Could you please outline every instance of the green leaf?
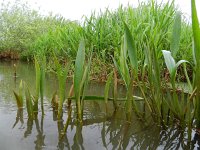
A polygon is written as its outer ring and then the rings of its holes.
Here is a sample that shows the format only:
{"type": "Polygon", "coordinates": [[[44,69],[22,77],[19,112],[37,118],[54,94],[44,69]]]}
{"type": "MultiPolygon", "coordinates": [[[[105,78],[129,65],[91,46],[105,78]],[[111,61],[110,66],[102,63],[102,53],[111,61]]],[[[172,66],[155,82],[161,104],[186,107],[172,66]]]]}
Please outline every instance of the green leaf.
{"type": "Polygon", "coordinates": [[[176,64],[174,58],[172,57],[171,52],[166,50],[162,50],[163,55],[165,60],[165,63],[169,71],[170,75],[171,75],[174,69],[176,64]]]}
{"type": "Polygon", "coordinates": [[[78,97],[80,93],[80,84],[82,80],[84,70],[83,69],[85,61],[85,43],[83,39],[80,42],[76,58],[75,63],[75,67],[74,80],[74,84],[75,96],[78,97]]]}
{"type": "Polygon", "coordinates": [[[172,86],[173,84],[173,88],[175,88],[175,79],[177,71],[177,68],[183,63],[189,63],[189,62],[185,60],[180,60],[177,64],[171,54],[171,52],[166,50],[162,50],[163,55],[165,60],[165,64],[166,64],[168,70],[169,70],[172,86]]]}
{"type": "Polygon", "coordinates": [[[18,108],[22,108],[23,106],[23,83],[21,79],[19,86],[19,94],[18,94],[14,91],[13,91],[17,104],[18,108]]]}
{"type": "Polygon", "coordinates": [[[17,104],[18,108],[24,107],[23,106],[23,104],[21,102],[21,97],[14,91],[13,91],[17,104]]]}
{"type": "Polygon", "coordinates": [[[128,56],[129,56],[131,65],[134,70],[135,70],[136,74],[138,73],[138,65],[137,54],[137,50],[136,50],[134,41],[130,31],[127,25],[124,23],[125,31],[125,44],[127,44],[128,56]]]}
{"type": "Polygon", "coordinates": [[[181,13],[179,12],[178,11],[175,17],[175,21],[173,26],[173,30],[170,44],[170,49],[172,53],[172,55],[175,59],[176,57],[176,55],[179,48],[181,33],[181,13]]]}

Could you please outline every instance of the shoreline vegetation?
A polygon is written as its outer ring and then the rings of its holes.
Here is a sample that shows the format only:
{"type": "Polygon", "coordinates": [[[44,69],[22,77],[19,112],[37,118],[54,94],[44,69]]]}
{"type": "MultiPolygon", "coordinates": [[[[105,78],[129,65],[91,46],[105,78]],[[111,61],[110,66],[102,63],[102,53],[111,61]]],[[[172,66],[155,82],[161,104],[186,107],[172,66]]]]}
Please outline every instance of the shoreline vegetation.
{"type": "MultiPolygon", "coordinates": [[[[114,68],[112,57],[119,58],[122,40],[124,32],[124,23],[125,21],[134,37],[138,59],[138,73],[141,74],[142,70],[142,65],[145,60],[145,49],[156,49],[159,53],[159,59],[161,59],[162,49],[171,49],[170,44],[173,30],[173,26],[176,15],[179,11],[176,7],[173,1],[165,4],[160,4],[150,0],[145,3],[140,3],[137,8],[119,6],[117,10],[111,11],[107,10],[97,14],[94,12],[88,17],[84,16],[82,22],[67,20],[61,16],[52,16],[54,15],[44,16],[40,15],[38,11],[30,9],[28,5],[23,3],[19,0],[18,0],[13,4],[5,3],[1,5],[0,16],[1,20],[0,29],[0,59],[17,59],[27,61],[34,61],[34,56],[45,55],[47,59],[47,68],[53,68],[54,53],[59,61],[64,64],[69,60],[75,60],[76,55],[80,39],[84,37],[86,44],[86,56],[87,58],[92,50],[93,52],[91,71],[91,79],[98,79],[101,81],[106,81],[108,74],[114,68]]],[[[179,50],[176,55],[177,56],[176,60],[183,59],[193,62],[192,49],[192,27],[182,14],[179,50]]],[[[162,76],[168,80],[169,80],[169,73],[166,68],[166,67],[162,62],[162,76]]],[[[185,76],[178,76],[178,80],[182,81],[186,81],[185,76]]],[[[182,66],[178,70],[181,75],[184,71],[182,66]]],[[[187,66],[188,72],[191,70],[190,66],[187,66]]],[[[75,66],[72,66],[71,72],[75,66]]],[[[192,73],[188,76],[192,77],[192,73]]]]}

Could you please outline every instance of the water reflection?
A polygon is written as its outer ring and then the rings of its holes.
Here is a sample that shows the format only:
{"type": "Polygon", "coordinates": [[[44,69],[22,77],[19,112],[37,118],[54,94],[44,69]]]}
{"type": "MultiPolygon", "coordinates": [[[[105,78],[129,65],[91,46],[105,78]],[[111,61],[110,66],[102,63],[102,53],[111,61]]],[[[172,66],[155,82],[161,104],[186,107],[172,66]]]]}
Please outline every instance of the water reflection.
{"type": "MultiPolygon", "coordinates": [[[[67,113],[62,116],[67,117],[66,121],[57,119],[57,110],[53,109],[52,114],[52,119],[57,125],[57,130],[58,134],[57,141],[57,149],[61,150],[68,149],[76,150],[79,149],[87,149],[94,148],[94,146],[89,146],[85,144],[85,136],[87,140],[88,132],[93,127],[97,133],[96,136],[100,136],[101,141],[101,145],[106,149],[171,149],[191,149],[195,148],[195,145],[200,143],[200,136],[196,133],[193,138],[191,142],[187,140],[187,134],[185,130],[182,130],[175,126],[165,129],[153,123],[146,124],[143,120],[138,120],[136,116],[132,115],[131,122],[126,120],[126,115],[123,108],[120,107],[117,111],[110,111],[102,115],[103,108],[100,103],[94,102],[96,103],[91,104],[87,110],[87,112],[84,112],[85,118],[81,124],[76,121],[75,112],[66,108],[65,112],[67,113]],[[99,113],[94,113],[95,110],[91,108],[91,105],[96,108],[99,113]],[[97,131],[100,130],[100,132],[97,131]]],[[[34,129],[37,133],[33,142],[35,146],[35,150],[41,150],[45,147],[49,146],[45,144],[46,136],[44,130],[47,126],[49,122],[44,123],[44,117],[35,117],[35,119],[27,119],[27,120],[23,116],[23,109],[18,109],[15,122],[12,128],[15,128],[17,124],[20,124],[20,128],[24,127],[24,120],[26,120],[26,124],[26,128],[24,132],[24,138],[27,138],[32,135],[34,129]],[[35,126],[35,128],[32,127],[35,126]]],[[[96,149],[101,149],[100,144],[96,149]]]]}
{"type": "Polygon", "coordinates": [[[16,120],[14,124],[13,123],[13,128],[17,125],[20,120],[21,125],[20,128],[22,128],[24,124],[23,115],[23,108],[18,108],[17,111],[16,120]]]}
{"type": "MultiPolygon", "coordinates": [[[[58,134],[57,139],[57,145],[54,146],[59,150],[70,149],[74,150],[85,149],[102,149],[103,147],[106,149],[122,149],[120,150],[129,149],[162,149],[166,150],[171,149],[195,149],[196,144],[200,144],[200,139],[199,134],[195,134],[192,140],[188,140],[188,135],[185,129],[181,129],[177,126],[173,126],[165,129],[151,122],[147,123],[143,120],[139,120],[133,113],[131,116],[131,120],[127,121],[125,112],[123,108],[119,106],[118,110],[105,113],[101,103],[94,102],[94,103],[87,106],[84,113],[85,115],[84,119],[82,123],[78,123],[76,120],[76,112],[66,107],[64,113],[62,121],[57,119],[57,110],[53,109],[52,112],[52,118],[53,122],[57,124],[57,130],[58,134]],[[86,144],[88,139],[87,134],[90,133],[93,127],[96,136],[100,136],[100,142],[97,137],[92,137],[102,144],[97,145],[94,144],[89,146],[86,144]],[[94,108],[95,108],[99,111],[97,113],[94,108]]],[[[41,117],[35,117],[35,119],[27,119],[26,125],[24,133],[24,138],[31,137],[36,130],[35,140],[31,142],[33,142],[35,146],[35,150],[41,150],[49,147],[46,144],[46,137],[44,130],[48,126],[49,122],[44,122],[45,116],[41,117]]],[[[24,122],[23,113],[23,109],[18,109],[15,122],[13,126],[14,129],[18,123],[20,127],[19,129],[24,127],[24,122]]],[[[51,128],[51,130],[55,130],[55,128],[51,128]]]]}

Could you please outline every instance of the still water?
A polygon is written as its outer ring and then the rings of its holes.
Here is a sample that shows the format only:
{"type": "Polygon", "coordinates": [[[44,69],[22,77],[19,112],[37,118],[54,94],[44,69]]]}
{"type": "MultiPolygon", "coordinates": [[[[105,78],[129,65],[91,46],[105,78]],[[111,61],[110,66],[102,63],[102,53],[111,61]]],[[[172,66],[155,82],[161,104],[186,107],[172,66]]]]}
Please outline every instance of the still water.
{"type": "MultiPolygon", "coordinates": [[[[105,110],[104,103],[95,101],[86,101],[84,105],[83,122],[82,126],[76,123],[75,103],[71,103],[73,108],[72,115],[72,120],[62,140],[60,140],[60,136],[63,132],[63,128],[66,122],[67,117],[67,108],[64,107],[63,121],[57,121],[56,117],[56,113],[51,106],[51,101],[53,94],[58,88],[56,77],[52,74],[47,74],[45,84],[45,89],[44,108],[45,114],[43,118],[40,111],[38,117],[34,120],[28,119],[26,109],[18,110],[16,104],[13,93],[13,90],[18,91],[18,88],[20,80],[25,81],[28,85],[32,94],[35,92],[35,73],[33,64],[29,64],[20,62],[10,62],[0,62],[0,150],[55,150],[72,149],[76,150],[81,149],[89,150],[118,149],[139,149],[144,150],[148,149],[152,150],[157,149],[199,149],[200,140],[199,135],[193,131],[191,141],[188,141],[187,133],[187,129],[182,130],[174,126],[164,129],[151,121],[138,120],[136,116],[132,113],[131,122],[127,122],[125,113],[123,109],[123,103],[119,104],[121,106],[118,111],[114,111],[112,103],[109,104],[107,113],[105,110]],[[17,79],[14,78],[14,69],[13,67],[14,63],[17,65],[17,79]]],[[[92,82],[89,85],[87,93],[90,95],[103,95],[104,91],[104,84],[92,82]]],[[[118,96],[123,97],[125,92],[123,86],[118,87],[118,96]]],[[[66,92],[68,92],[71,84],[68,80],[66,92]]]]}

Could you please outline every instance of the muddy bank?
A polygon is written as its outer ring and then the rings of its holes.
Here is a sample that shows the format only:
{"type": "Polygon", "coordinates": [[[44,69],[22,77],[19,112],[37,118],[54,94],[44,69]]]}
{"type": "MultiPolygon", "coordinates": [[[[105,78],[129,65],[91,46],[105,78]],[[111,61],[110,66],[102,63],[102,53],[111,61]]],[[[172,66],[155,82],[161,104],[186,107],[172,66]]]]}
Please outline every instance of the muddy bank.
{"type": "Polygon", "coordinates": [[[7,51],[0,52],[0,59],[4,59],[17,60],[19,59],[19,53],[14,51],[9,50],[7,51]]]}

